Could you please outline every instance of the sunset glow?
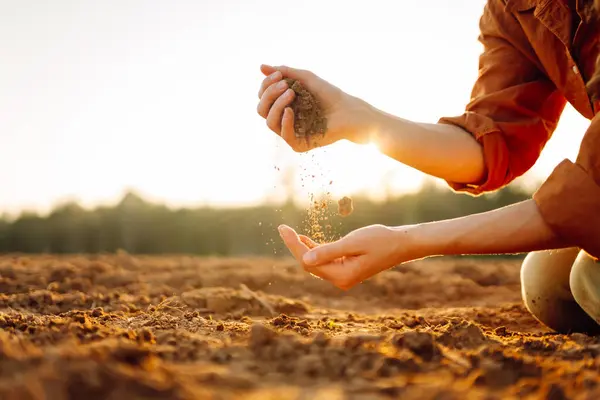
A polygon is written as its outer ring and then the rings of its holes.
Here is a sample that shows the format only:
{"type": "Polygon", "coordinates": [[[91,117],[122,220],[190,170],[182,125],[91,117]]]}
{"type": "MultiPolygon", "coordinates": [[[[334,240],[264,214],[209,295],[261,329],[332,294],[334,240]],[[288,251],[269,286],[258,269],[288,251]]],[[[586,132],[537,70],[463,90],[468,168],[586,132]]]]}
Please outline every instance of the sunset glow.
{"type": "MultiPolygon", "coordinates": [[[[264,0],[180,1],[167,2],[132,0],[42,2],[38,0],[25,0],[0,4],[0,47],[3,61],[0,65],[0,209],[12,213],[27,209],[43,211],[68,198],[80,201],[85,207],[117,201],[125,190],[133,189],[149,199],[175,206],[203,205],[230,206],[282,201],[292,188],[296,202],[306,202],[311,191],[328,190],[335,196],[364,193],[375,198],[418,189],[424,175],[382,156],[373,145],[359,146],[344,142],[307,154],[296,154],[268,129],[256,112],[261,63],[284,64],[309,69],[348,92],[394,115],[423,122],[435,122],[440,116],[461,114],[477,75],[477,64],[481,46],[477,41],[479,19],[485,1],[436,0],[427,2],[351,1],[276,2],[264,0]],[[296,21],[311,21],[308,25],[291,23],[288,14],[296,21]]],[[[565,157],[574,158],[587,123],[569,107],[552,141],[525,181],[539,182],[565,157]]]]}

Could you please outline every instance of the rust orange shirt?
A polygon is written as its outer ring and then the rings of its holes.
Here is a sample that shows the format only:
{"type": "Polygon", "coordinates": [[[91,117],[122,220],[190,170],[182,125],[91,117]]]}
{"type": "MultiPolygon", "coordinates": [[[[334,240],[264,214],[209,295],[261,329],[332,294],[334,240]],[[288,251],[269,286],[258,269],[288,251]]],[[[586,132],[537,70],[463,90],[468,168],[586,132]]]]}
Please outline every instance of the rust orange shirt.
{"type": "Polygon", "coordinates": [[[480,42],[485,46],[479,62],[479,76],[473,88],[470,102],[462,116],[441,118],[439,122],[457,125],[471,133],[483,147],[487,172],[485,180],[474,185],[448,182],[454,190],[478,194],[495,190],[507,184],[531,168],[554,131],[567,102],[592,122],[582,142],[579,154],[575,164],[566,159],[557,166],[551,175],[535,194],[534,198],[545,221],[567,245],[580,247],[595,257],[600,257],[600,117],[595,117],[600,107],[599,102],[592,103],[586,91],[585,82],[593,73],[598,52],[598,24],[585,22],[579,15],[583,13],[582,0],[578,0],[576,10],[565,0],[488,0],[480,24],[480,42]]]}

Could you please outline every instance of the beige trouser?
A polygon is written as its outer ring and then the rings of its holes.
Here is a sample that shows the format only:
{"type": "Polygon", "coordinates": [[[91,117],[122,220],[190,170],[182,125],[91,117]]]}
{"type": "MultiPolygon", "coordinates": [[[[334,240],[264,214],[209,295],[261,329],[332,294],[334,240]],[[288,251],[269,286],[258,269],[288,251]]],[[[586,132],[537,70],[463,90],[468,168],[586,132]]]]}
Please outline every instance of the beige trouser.
{"type": "Polygon", "coordinates": [[[521,272],[522,297],[528,310],[541,322],[553,330],[564,333],[573,332],[600,333],[600,263],[593,260],[590,256],[576,248],[569,249],[531,252],[523,261],[521,272]]]}

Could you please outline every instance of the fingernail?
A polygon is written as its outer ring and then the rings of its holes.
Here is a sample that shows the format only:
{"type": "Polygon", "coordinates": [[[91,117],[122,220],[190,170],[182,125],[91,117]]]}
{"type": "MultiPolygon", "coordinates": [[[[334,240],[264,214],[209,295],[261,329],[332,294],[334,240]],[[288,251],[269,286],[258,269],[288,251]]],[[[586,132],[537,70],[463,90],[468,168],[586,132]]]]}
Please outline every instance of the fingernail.
{"type": "Polygon", "coordinates": [[[281,237],[282,237],[286,234],[284,232],[284,228],[281,224],[278,228],[278,231],[281,237]]]}
{"type": "Polygon", "coordinates": [[[276,71],[269,76],[269,77],[271,80],[275,80],[279,78],[280,76],[280,71],[276,71]]]}
{"type": "Polygon", "coordinates": [[[313,252],[308,252],[304,254],[303,259],[303,260],[305,264],[311,265],[316,263],[316,254],[313,252]]]}
{"type": "Polygon", "coordinates": [[[279,89],[283,89],[288,87],[288,85],[286,81],[281,81],[277,84],[277,88],[279,89]]]}

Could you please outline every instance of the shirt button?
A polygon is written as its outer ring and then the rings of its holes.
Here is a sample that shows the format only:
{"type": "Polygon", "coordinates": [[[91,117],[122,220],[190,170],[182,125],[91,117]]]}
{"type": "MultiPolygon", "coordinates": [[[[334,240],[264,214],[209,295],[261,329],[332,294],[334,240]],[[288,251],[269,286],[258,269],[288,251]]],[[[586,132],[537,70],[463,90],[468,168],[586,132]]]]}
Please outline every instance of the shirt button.
{"type": "Polygon", "coordinates": [[[573,65],[572,69],[575,74],[578,74],[579,72],[578,67],[575,65],[573,65]]]}

